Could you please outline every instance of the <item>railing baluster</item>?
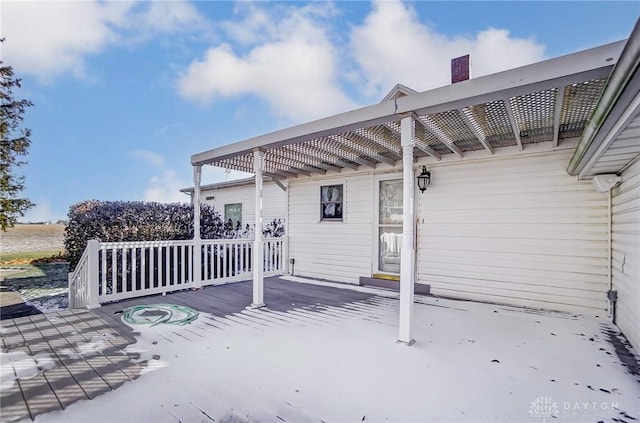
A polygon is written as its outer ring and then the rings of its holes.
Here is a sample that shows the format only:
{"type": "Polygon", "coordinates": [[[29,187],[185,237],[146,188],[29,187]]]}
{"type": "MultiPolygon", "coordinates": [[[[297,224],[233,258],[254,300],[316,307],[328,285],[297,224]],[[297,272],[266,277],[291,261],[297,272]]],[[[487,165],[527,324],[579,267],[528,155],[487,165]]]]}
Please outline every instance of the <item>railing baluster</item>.
{"type": "Polygon", "coordinates": [[[204,255],[205,262],[204,269],[206,274],[206,278],[203,279],[207,281],[211,280],[212,279],[211,268],[211,253],[212,247],[210,244],[206,244],[204,255]]]}
{"type": "Polygon", "coordinates": [[[150,269],[148,287],[149,289],[154,288],[155,280],[155,265],[154,260],[156,249],[156,248],[158,248],[153,246],[149,248],[149,271],[150,269]]]}
{"type": "Polygon", "coordinates": [[[189,282],[195,282],[194,278],[195,254],[194,256],[195,249],[195,245],[187,245],[188,261],[189,276],[188,278],[189,282]]]}
{"type": "Polygon", "coordinates": [[[110,248],[108,251],[110,252],[111,264],[111,284],[112,288],[111,293],[115,295],[118,291],[118,282],[117,263],[118,265],[117,255],[114,248],[110,248]]]}
{"type": "Polygon", "coordinates": [[[169,285],[173,286],[174,285],[176,284],[178,272],[177,264],[178,262],[177,258],[178,254],[178,246],[174,245],[170,247],[171,251],[170,264],[170,269],[172,270],[172,274],[171,276],[169,285]]]}
{"type": "Polygon", "coordinates": [[[208,261],[208,257],[209,245],[205,243],[202,243],[201,252],[202,262],[201,260],[202,270],[203,268],[202,273],[201,275],[203,283],[209,279],[208,274],[209,268],[208,261]]]}
{"type": "Polygon", "coordinates": [[[271,241],[269,243],[268,255],[269,253],[269,259],[270,271],[273,271],[274,269],[274,248],[275,242],[271,241]]]}
{"type": "Polygon", "coordinates": [[[107,263],[106,256],[107,252],[105,249],[101,248],[99,249],[101,258],[100,262],[101,264],[101,277],[99,287],[100,285],[99,294],[102,295],[106,295],[108,291],[107,288],[107,263]]]}
{"type": "Polygon", "coordinates": [[[245,274],[246,268],[245,269],[246,264],[246,245],[245,243],[241,243],[240,245],[241,265],[241,272],[245,274]]]}
{"type": "Polygon", "coordinates": [[[132,246],[131,251],[131,256],[132,254],[131,263],[131,290],[136,292],[137,288],[137,254],[138,248],[132,246]]]}
{"type": "Polygon", "coordinates": [[[155,284],[153,286],[158,287],[162,286],[162,282],[164,279],[163,274],[163,270],[162,266],[164,262],[162,259],[162,254],[163,248],[160,244],[156,249],[156,258],[157,260],[155,265],[157,270],[155,284]]]}
{"type": "Polygon", "coordinates": [[[187,250],[185,246],[181,246],[180,250],[181,252],[181,264],[180,268],[181,272],[180,279],[180,283],[183,284],[185,283],[187,278],[188,278],[187,259],[187,250]]]}
{"type": "Polygon", "coordinates": [[[226,278],[230,277],[231,275],[231,251],[229,244],[225,244],[225,249],[224,260],[225,264],[224,267],[225,272],[224,274],[226,278]]]}
{"type": "Polygon", "coordinates": [[[278,262],[277,267],[278,271],[282,271],[283,270],[283,266],[282,262],[283,258],[282,247],[282,241],[278,241],[278,262]]]}
{"type": "Polygon", "coordinates": [[[125,248],[124,247],[121,251],[122,257],[122,292],[128,292],[127,273],[127,253],[126,255],[127,249],[125,248]]]}
{"type": "Polygon", "coordinates": [[[279,270],[279,242],[277,241],[275,241],[273,247],[273,262],[274,270],[279,270]]]}
{"type": "Polygon", "coordinates": [[[207,252],[206,257],[207,255],[207,267],[208,271],[207,276],[208,274],[207,280],[209,281],[214,279],[215,277],[213,271],[214,273],[214,265],[213,261],[214,253],[214,247],[212,244],[208,244],[207,252]]]}
{"type": "Polygon", "coordinates": [[[239,270],[239,253],[238,244],[233,244],[234,256],[234,276],[236,276],[240,273],[239,270]]]}
{"type": "Polygon", "coordinates": [[[216,261],[217,265],[216,272],[216,279],[217,279],[221,278],[221,272],[222,268],[221,259],[222,261],[221,254],[222,256],[221,250],[221,246],[220,244],[216,244],[216,261]]]}
{"type": "Polygon", "coordinates": [[[142,290],[148,289],[148,281],[146,278],[146,257],[148,249],[145,246],[141,247],[141,260],[140,277],[141,281],[140,285],[142,290]]]}

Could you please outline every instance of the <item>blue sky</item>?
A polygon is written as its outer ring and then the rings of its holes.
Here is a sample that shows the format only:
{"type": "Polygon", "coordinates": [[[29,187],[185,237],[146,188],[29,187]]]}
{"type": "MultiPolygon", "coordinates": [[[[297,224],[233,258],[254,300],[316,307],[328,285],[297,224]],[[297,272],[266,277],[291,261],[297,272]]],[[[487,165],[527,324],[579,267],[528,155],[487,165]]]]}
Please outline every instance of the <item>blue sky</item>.
{"type": "MultiPolygon", "coordinates": [[[[18,97],[31,99],[36,105],[27,112],[24,124],[34,132],[27,165],[19,170],[27,177],[25,195],[38,204],[24,219],[34,221],[64,219],[70,205],[88,199],[111,200],[188,201],[178,190],[191,185],[191,154],[306,121],[378,102],[397,82],[421,91],[448,83],[450,58],[470,53],[475,77],[627,38],[640,14],[639,1],[565,2],[392,2],[220,2],[216,1],[108,2],[75,1],[21,2],[1,0],[0,36],[5,37],[0,56],[24,81],[18,97]]],[[[239,176],[206,167],[202,183],[211,183],[239,176]]]]}

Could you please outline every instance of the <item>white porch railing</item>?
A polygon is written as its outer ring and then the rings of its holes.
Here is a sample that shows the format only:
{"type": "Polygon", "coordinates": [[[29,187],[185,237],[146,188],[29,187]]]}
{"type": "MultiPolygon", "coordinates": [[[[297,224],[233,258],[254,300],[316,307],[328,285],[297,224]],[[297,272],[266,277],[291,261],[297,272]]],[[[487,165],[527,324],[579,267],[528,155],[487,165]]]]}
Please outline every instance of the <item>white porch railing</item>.
{"type": "MultiPolygon", "coordinates": [[[[69,274],[69,307],[74,308],[82,307],[93,308],[98,307],[103,303],[131,298],[235,281],[251,279],[252,275],[252,263],[253,239],[234,239],[232,240],[201,240],[201,285],[195,280],[194,263],[195,244],[193,240],[167,241],[115,242],[102,243],[94,240],[90,241],[74,271],[69,274]]],[[[264,275],[282,274],[286,272],[286,238],[272,238],[264,240],[264,275]]]]}

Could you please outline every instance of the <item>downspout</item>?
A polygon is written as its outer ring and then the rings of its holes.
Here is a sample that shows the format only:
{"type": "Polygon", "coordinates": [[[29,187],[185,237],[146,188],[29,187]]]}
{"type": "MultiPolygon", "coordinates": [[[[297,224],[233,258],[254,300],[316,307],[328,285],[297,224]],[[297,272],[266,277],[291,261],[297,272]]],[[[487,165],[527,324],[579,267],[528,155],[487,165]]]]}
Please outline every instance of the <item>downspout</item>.
{"type": "Polygon", "coordinates": [[[626,86],[633,76],[640,62],[640,20],[638,20],[607,82],[604,90],[590,119],[585,127],[581,139],[567,168],[568,174],[574,176],[579,174],[588,162],[595,154],[602,139],[595,142],[597,136],[602,126],[612,110],[626,86]]]}
{"type": "Polygon", "coordinates": [[[612,321],[615,325],[616,315],[616,303],[617,297],[614,293],[613,288],[612,261],[612,189],[608,189],[608,261],[607,259],[609,290],[608,289],[609,308],[609,315],[612,319],[612,321]]]}

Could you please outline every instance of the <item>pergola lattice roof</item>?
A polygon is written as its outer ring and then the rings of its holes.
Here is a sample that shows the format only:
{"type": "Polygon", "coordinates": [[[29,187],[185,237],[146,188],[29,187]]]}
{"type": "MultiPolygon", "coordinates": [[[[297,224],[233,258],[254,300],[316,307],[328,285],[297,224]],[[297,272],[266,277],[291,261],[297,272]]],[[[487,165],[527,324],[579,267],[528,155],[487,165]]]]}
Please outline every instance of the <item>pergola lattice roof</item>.
{"type": "Polygon", "coordinates": [[[283,130],[194,155],[191,162],[195,165],[208,164],[253,173],[253,151],[259,148],[265,152],[265,175],[278,179],[338,171],[344,168],[357,169],[362,166],[374,168],[380,163],[394,164],[401,159],[400,132],[400,119],[408,114],[414,116],[416,157],[430,156],[436,161],[449,154],[462,158],[469,151],[484,150],[490,156],[496,149],[517,146],[522,150],[529,144],[551,141],[555,147],[570,139],[580,137],[598,101],[612,68],[620,54],[624,43],[618,42],[566,56],[420,93],[395,88],[382,103],[283,130]]]}

